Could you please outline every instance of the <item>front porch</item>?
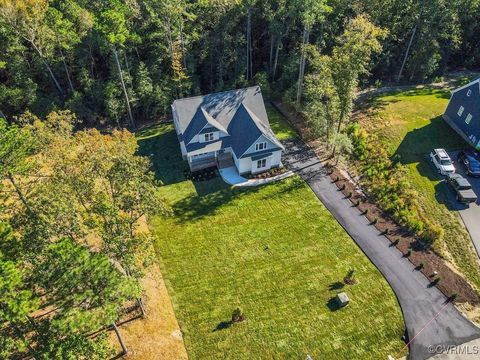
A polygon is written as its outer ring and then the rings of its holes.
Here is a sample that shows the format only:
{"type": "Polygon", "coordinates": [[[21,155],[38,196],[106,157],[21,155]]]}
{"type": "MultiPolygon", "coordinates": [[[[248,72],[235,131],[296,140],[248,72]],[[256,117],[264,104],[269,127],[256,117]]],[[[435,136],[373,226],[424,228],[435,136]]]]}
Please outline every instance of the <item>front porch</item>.
{"type": "Polygon", "coordinates": [[[188,159],[189,167],[192,172],[201,170],[206,168],[213,167],[217,167],[221,169],[229,167],[234,166],[234,162],[231,153],[227,152],[219,152],[215,152],[193,156],[188,159]]]}

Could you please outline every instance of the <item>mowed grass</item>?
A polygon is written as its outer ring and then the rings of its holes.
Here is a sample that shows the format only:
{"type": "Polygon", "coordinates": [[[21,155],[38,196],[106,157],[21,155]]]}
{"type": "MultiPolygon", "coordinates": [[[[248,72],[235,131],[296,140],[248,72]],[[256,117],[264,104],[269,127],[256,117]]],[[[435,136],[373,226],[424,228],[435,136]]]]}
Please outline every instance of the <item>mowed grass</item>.
{"type": "Polygon", "coordinates": [[[444,240],[434,244],[434,248],[448,259],[476,286],[480,289],[480,271],[473,246],[457,212],[449,209],[447,193],[448,189],[440,179],[428,160],[428,153],[435,148],[443,148],[450,150],[466,148],[467,144],[447,125],[441,117],[445,110],[450,97],[450,90],[423,88],[378,97],[371,101],[363,111],[362,123],[371,131],[376,132],[380,142],[379,146],[384,146],[389,150],[391,155],[398,156],[402,164],[406,165],[408,172],[408,177],[420,196],[419,202],[423,208],[426,214],[442,225],[445,230],[444,240]]]}
{"type": "Polygon", "coordinates": [[[388,354],[396,354],[403,346],[401,339],[404,328],[401,312],[394,294],[384,279],[300,178],[293,177],[277,183],[254,189],[243,190],[229,188],[218,179],[197,184],[185,179],[175,134],[171,125],[162,125],[139,135],[140,152],[153,158],[158,178],[166,184],[159,190],[170,203],[174,212],[171,217],[157,217],[150,220],[150,227],[156,237],[156,248],[160,265],[183,333],[190,359],[242,359],[305,358],[308,353],[315,359],[386,359],[388,354]],[[345,308],[337,309],[331,299],[340,291],[346,291],[352,302],[345,308]],[[241,307],[247,317],[245,322],[233,326],[230,322],[232,311],[237,307],[241,307]],[[343,286],[343,279],[350,269],[355,269],[358,284],[343,286]]]}

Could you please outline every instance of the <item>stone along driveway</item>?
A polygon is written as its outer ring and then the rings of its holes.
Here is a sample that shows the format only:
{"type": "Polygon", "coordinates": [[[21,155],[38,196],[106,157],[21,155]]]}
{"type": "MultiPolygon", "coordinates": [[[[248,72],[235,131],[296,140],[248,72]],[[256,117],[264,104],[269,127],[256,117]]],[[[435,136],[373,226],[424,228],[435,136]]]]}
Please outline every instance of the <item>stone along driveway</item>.
{"type": "Polygon", "coordinates": [[[394,247],[390,247],[390,242],[373,227],[368,225],[368,221],[337,189],[325,172],[314,152],[298,140],[290,140],[284,142],[286,149],[284,164],[297,173],[306,181],[320,200],[343,227],[384,276],[396,294],[404,316],[408,336],[411,341],[409,359],[426,359],[436,354],[429,353],[429,346],[442,345],[458,345],[480,337],[480,329],[463,317],[451,303],[447,303],[444,295],[435,287],[429,287],[429,281],[419,272],[414,270],[414,266],[394,247]]]}

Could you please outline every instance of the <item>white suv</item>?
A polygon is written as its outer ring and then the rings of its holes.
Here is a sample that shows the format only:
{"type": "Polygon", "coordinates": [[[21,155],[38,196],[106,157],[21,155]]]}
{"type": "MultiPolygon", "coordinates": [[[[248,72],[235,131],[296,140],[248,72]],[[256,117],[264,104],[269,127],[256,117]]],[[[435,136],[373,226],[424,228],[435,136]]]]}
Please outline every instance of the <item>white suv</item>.
{"type": "Polygon", "coordinates": [[[445,175],[455,173],[455,169],[451,160],[449,156],[445,150],[443,149],[434,149],[430,154],[430,158],[434,165],[437,169],[440,174],[445,175]]]}

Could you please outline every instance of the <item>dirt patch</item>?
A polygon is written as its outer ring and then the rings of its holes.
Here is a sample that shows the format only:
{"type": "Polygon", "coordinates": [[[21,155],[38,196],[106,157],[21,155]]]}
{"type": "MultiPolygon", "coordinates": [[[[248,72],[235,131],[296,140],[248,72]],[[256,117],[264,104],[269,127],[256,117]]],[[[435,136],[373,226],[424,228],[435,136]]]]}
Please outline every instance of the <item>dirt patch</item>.
{"type": "Polygon", "coordinates": [[[344,173],[335,167],[327,164],[329,174],[332,181],[338,188],[352,203],[369,220],[371,225],[374,226],[390,240],[393,246],[396,246],[412,264],[416,267],[417,271],[421,271],[434,287],[435,286],[447,297],[457,294],[455,301],[457,303],[467,303],[476,305],[480,304],[480,297],[471,285],[462,277],[452,270],[440,256],[432,250],[427,247],[408,230],[392,221],[388,215],[379,208],[367,197],[363,194],[355,184],[344,176],[344,173]],[[440,279],[436,284],[436,279],[440,279]]]}
{"type": "MultiPolygon", "coordinates": [[[[154,264],[147,270],[147,274],[142,281],[145,292],[144,301],[146,312],[146,318],[136,318],[141,314],[137,310],[129,313],[125,318],[119,321],[119,330],[128,350],[127,356],[129,359],[142,360],[152,360],[156,359],[171,360],[184,360],[188,359],[181,331],[178,324],[167,290],[158,265],[154,264]],[[128,319],[136,319],[132,321],[128,321],[128,319]]],[[[111,341],[120,352],[120,346],[113,330],[110,334],[111,341]]]]}

